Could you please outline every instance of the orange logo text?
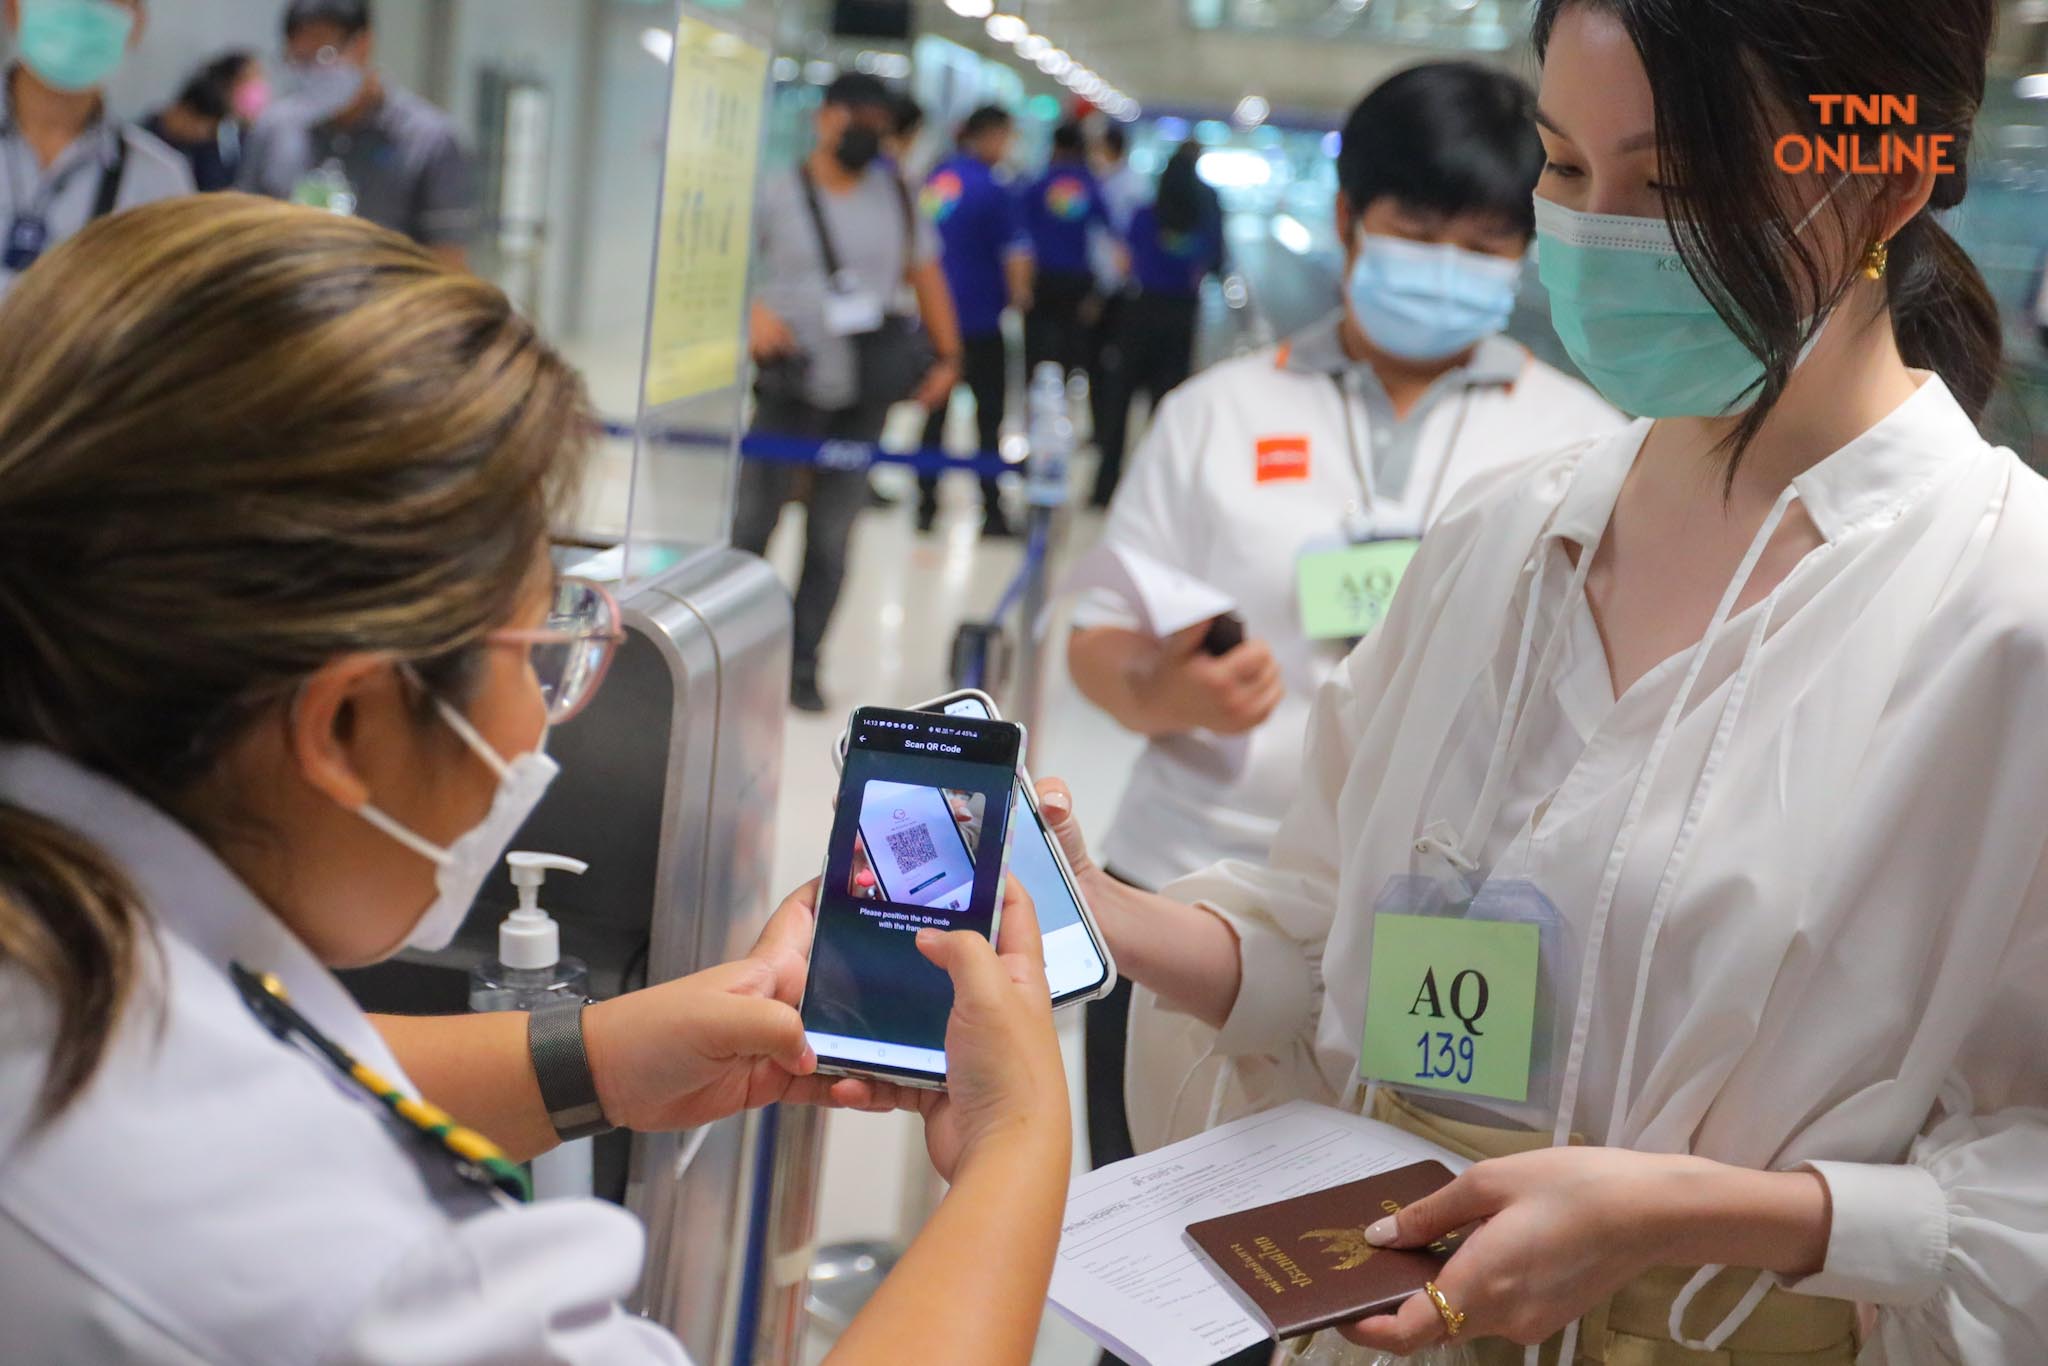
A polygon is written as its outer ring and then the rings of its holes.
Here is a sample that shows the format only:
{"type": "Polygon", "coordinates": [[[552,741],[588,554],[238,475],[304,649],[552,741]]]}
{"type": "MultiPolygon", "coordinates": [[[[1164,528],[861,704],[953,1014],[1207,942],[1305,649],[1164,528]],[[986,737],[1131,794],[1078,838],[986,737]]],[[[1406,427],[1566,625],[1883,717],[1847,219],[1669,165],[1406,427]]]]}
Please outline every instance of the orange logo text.
{"type": "Polygon", "coordinates": [[[1893,175],[1908,172],[1955,173],[1955,134],[1927,134],[1909,131],[1917,125],[1918,96],[1828,94],[1808,96],[1818,111],[1822,128],[1844,130],[1815,135],[1798,133],[1781,136],[1774,147],[1774,162],[1786,174],[1832,174],[1893,175]]]}

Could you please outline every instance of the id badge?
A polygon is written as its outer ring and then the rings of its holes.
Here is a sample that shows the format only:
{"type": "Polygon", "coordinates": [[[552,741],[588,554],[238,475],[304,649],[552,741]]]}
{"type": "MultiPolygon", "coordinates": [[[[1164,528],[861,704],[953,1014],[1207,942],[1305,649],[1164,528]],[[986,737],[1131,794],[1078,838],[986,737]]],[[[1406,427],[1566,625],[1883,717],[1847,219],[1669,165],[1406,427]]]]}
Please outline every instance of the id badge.
{"type": "Polygon", "coordinates": [[[828,289],[824,301],[824,319],[828,333],[836,337],[858,336],[878,330],[884,323],[884,306],[880,296],[869,291],[828,289]]]}
{"type": "Polygon", "coordinates": [[[1375,915],[1366,1019],[1359,1060],[1360,1075],[1401,1085],[1522,1103],[1528,1099],[1535,1026],[1541,931],[1534,923],[1386,913],[1375,915]]]}
{"type": "Polygon", "coordinates": [[[23,214],[15,218],[10,226],[0,264],[9,270],[18,272],[25,270],[39,258],[47,246],[48,234],[46,221],[39,217],[23,214]]]}
{"type": "Polygon", "coordinates": [[[1383,622],[1399,584],[1420,547],[1419,538],[1391,537],[1332,547],[1310,547],[1297,561],[1297,595],[1304,634],[1311,640],[1354,640],[1366,636],[1383,622]]]}

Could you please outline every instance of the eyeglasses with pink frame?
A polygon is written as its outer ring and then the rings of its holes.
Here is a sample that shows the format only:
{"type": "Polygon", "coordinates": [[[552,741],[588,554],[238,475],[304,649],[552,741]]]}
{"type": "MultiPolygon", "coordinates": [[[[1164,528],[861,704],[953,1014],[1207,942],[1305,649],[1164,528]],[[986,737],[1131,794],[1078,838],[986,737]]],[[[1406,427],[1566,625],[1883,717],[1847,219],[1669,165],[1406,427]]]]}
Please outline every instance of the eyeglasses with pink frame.
{"type": "Polygon", "coordinates": [[[581,712],[597,692],[625,635],[622,615],[615,598],[604,585],[589,579],[567,575],[557,581],[547,622],[537,628],[500,628],[485,636],[490,644],[528,647],[532,665],[546,700],[550,725],[566,722],[581,712]]]}

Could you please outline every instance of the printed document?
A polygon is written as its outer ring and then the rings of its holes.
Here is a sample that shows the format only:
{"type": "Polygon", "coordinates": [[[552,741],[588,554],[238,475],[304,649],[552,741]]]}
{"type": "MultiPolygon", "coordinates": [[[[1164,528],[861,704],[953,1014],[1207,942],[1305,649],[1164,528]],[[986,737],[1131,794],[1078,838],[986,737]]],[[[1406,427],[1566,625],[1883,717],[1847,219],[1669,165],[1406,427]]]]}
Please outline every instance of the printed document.
{"type": "Polygon", "coordinates": [[[1298,1100],[1077,1178],[1071,1187],[1050,1295],[1054,1307],[1089,1336],[1134,1366],[1205,1366],[1268,1339],[1265,1329],[1183,1233],[1188,1224],[1350,1182],[1420,1160],[1435,1159],[1458,1172],[1471,1164],[1435,1145],[1382,1122],[1298,1100]]]}

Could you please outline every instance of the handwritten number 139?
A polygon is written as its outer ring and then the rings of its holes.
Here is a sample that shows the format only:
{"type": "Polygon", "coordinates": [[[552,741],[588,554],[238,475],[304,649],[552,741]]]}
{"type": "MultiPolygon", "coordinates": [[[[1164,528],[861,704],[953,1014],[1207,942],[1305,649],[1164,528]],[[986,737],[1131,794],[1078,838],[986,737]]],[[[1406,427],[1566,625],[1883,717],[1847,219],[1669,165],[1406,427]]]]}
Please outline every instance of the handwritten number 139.
{"type": "Polygon", "coordinates": [[[1454,1080],[1461,1085],[1471,1083],[1475,1059],[1475,1042],[1470,1035],[1456,1035],[1442,1031],[1423,1033],[1417,1041],[1422,1061],[1421,1069],[1414,1075],[1420,1080],[1454,1080]]]}

